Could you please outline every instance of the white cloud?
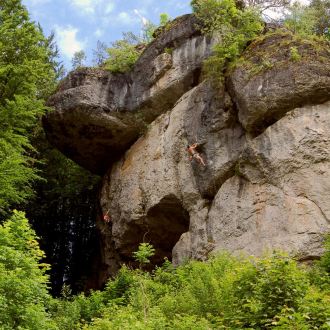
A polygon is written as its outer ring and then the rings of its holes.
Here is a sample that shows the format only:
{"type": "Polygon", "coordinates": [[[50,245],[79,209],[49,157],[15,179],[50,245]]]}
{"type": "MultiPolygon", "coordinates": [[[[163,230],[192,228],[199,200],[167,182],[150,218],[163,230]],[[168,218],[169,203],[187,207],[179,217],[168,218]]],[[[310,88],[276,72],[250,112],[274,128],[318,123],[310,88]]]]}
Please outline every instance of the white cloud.
{"type": "Polygon", "coordinates": [[[138,15],[135,14],[132,9],[132,12],[122,12],[118,14],[112,14],[112,16],[106,16],[101,18],[103,28],[105,28],[109,26],[109,25],[118,27],[138,25],[141,21],[141,20],[138,15]]]}
{"type": "Polygon", "coordinates": [[[105,10],[106,15],[107,14],[113,11],[115,7],[116,6],[112,3],[108,4],[108,5],[105,10]]]}
{"type": "Polygon", "coordinates": [[[122,22],[123,22],[124,26],[125,25],[130,22],[130,16],[129,14],[125,12],[121,12],[118,16],[118,20],[122,22]]]}
{"type": "Polygon", "coordinates": [[[95,36],[98,37],[99,37],[104,34],[104,30],[97,29],[94,33],[95,36]]]}
{"type": "Polygon", "coordinates": [[[139,3],[139,5],[144,6],[149,6],[155,1],[153,0],[140,0],[139,3]]]}
{"type": "Polygon", "coordinates": [[[55,27],[58,43],[59,48],[61,53],[65,55],[70,59],[71,59],[74,53],[84,48],[86,41],[78,41],[76,35],[79,30],[69,25],[67,28],[63,28],[59,26],[56,25],[55,27]]]}
{"type": "Polygon", "coordinates": [[[91,0],[73,0],[72,3],[77,6],[81,6],[85,7],[86,6],[90,6],[91,4],[91,0]]]}
{"type": "Polygon", "coordinates": [[[106,8],[110,10],[111,12],[111,8],[115,6],[111,2],[107,4],[108,0],[67,0],[69,3],[73,11],[74,10],[78,16],[87,16],[87,18],[92,19],[96,19],[97,15],[97,13],[103,14],[105,6],[107,6],[106,8]]]}
{"type": "Polygon", "coordinates": [[[183,3],[179,2],[177,3],[175,8],[182,9],[187,7],[188,8],[189,8],[189,4],[187,3],[183,3]]]}

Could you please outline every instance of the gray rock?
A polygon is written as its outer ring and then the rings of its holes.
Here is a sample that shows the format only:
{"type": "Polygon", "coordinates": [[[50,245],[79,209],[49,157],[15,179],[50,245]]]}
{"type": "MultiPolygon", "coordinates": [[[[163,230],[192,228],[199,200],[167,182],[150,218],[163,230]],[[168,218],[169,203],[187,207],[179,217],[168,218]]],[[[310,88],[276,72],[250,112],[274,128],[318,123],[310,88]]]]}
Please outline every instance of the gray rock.
{"type": "Polygon", "coordinates": [[[287,115],[270,127],[262,134],[247,144],[239,159],[239,168],[240,176],[229,179],[220,189],[209,212],[208,227],[208,236],[215,244],[215,249],[225,249],[233,251],[243,250],[247,253],[259,255],[267,249],[275,249],[279,248],[297,252],[302,260],[319,258],[324,251],[323,246],[323,236],[329,231],[330,215],[329,197],[330,193],[330,102],[315,106],[307,106],[290,111],[287,115]]]}
{"type": "Polygon", "coordinates": [[[84,68],[69,73],[65,80],[61,82],[56,94],[48,101],[47,105],[55,109],[43,117],[43,125],[48,139],[53,144],[64,154],[79,164],[95,173],[103,174],[118,157],[125,152],[146,128],[147,124],[153,121],[158,115],[171,109],[174,103],[186,92],[198,84],[203,61],[211,54],[211,39],[202,37],[196,27],[198,20],[190,15],[185,15],[175,22],[172,28],[148,45],[130,71],[120,75],[114,75],[103,69],[84,68]],[[167,48],[173,48],[173,52],[168,54],[163,51],[167,48]]]}
{"type": "MultiPolygon", "coordinates": [[[[141,137],[126,153],[120,160],[113,164],[102,180],[102,188],[100,194],[100,206],[104,213],[110,209],[111,224],[107,224],[99,218],[97,225],[107,238],[107,245],[112,246],[121,260],[133,262],[132,253],[138,249],[139,242],[147,241],[155,246],[157,257],[152,261],[152,265],[163,262],[164,257],[178,261],[192,256],[199,259],[204,259],[214,246],[207,241],[206,219],[209,202],[205,197],[210,198],[216,194],[214,183],[219,186],[232,174],[240,152],[246,144],[242,128],[236,123],[230,109],[230,103],[225,95],[221,98],[216,98],[209,83],[206,81],[180,98],[173,110],[158,117],[151,125],[145,136],[141,137]],[[198,138],[203,140],[201,147],[202,156],[205,157],[206,167],[195,161],[191,162],[187,150],[187,143],[193,144],[194,132],[198,132],[198,138]],[[187,233],[181,239],[172,255],[172,250],[183,233],[187,233]],[[199,248],[202,240],[205,247],[199,248]],[[211,150],[207,149],[217,145],[211,150]]],[[[109,253],[102,258],[111,273],[111,263],[115,257],[109,253]]]]}
{"type": "Polygon", "coordinates": [[[245,62],[230,75],[227,83],[228,91],[238,109],[238,115],[243,127],[255,136],[261,133],[264,129],[284,116],[286,112],[298,107],[309,104],[319,104],[330,100],[330,56],[326,48],[328,47],[325,42],[313,43],[295,37],[289,33],[279,33],[268,36],[254,42],[246,49],[242,56],[245,62]],[[293,56],[293,47],[295,47],[300,58],[295,60],[293,56]]]}
{"type": "Polygon", "coordinates": [[[301,260],[308,260],[319,258],[324,252],[322,245],[324,234],[328,232],[329,223],[325,218],[320,209],[315,203],[304,196],[287,195],[281,188],[268,184],[254,184],[240,177],[233,177],[222,186],[215,199],[208,217],[208,237],[214,244],[214,250],[228,250],[236,253],[242,251],[249,255],[260,255],[268,249],[272,251],[280,248],[290,252],[296,252],[301,260]]]}

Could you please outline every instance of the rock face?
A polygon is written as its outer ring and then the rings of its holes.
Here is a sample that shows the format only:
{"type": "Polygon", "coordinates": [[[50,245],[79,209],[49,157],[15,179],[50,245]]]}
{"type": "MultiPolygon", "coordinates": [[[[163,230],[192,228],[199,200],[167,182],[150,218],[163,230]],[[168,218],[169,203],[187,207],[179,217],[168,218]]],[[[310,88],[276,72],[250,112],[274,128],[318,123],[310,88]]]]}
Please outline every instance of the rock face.
{"type": "Polygon", "coordinates": [[[314,43],[294,37],[290,32],[277,33],[252,43],[243,53],[244,63],[231,74],[228,80],[228,91],[237,107],[239,119],[245,129],[253,133],[258,132],[279,119],[288,111],[306,104],[319,104],[330,100],[330,56],[328,51],[329,45],[324,42],[314,43]]]}
{"type": "MultiPolygon", "coordinates": [[[[204,82],[183,96],[171,111],[158,117],[153,123],[145,136],[141,137],[120,160],[109,169],[102,181],[100,195],[100,204],[104,214],[108,209],[111,216],[111,225],[101,221],[97,223],[100,232],[111,240],[110,244],[120,255],[120,260],[132,260],[132,252],[136,251],[140,243],[145,239],[155,247],[157,256],[152,262],[161,263],[164,257],[172,258],[172,250],[182,234],[188,231],[193,225],[200,226],[199,222],[201,217],[205,220],[210,202],[206,197],[212,196],[226,179],[233,175],[235,165],[245,143],[244,132],[230,111],[231,104],[226,101],[227,95],[220,99],[216,99],[209,82],[204,82]],[[187,144],[192,144],[199,139],[203,140],[199,151],[207,164],[205,168],[199,163],[191,162],[187,153],[187,144]]],[[[198,230],[207,235],[202,225],[198,230]]],[[[196,254],[204,253],[196,247],[196,254]]],[[[106,262],[113,263],[111,258],[106,262]]]]}
{"type": "Polygon", "coordinates": [[[267,129],[264,133],[248,143],[239,158],[239,167],[241,176],[231,178],[222,186],[215,198],[209,214],[208,225],[208,231],[217,248],[233,250],[242,250],[254,254],[259,254],[267,248],[274,249],[280,247],[295,251],[299,254],[301,259],[312,259],[321,256],[323,235],[327,233],[330,220],[329,194],[330,190],[330,149],[329,145],[330,139],[330,102],[316,106],[307,106],[290,111],[286,116],[267,129]]]}
{"type": "Polygon", "coordinates": [[[175,20],[168,32],[153,41],[145,50],[129,72],[119,75],[115,75],[104,69],[83,68],[72,72],[61,82],[55,95],[48,101],[47,105],[55,109],[43,117],[43,125],[48,138],[59,150],[79,164],[97,174],[104,174],[113,161],[126,151],[139,136],[141,131],[160,114],[170,109],[181,96],[199,83],[199,79],[203,61],[211,54],[211,38],[203,38],[196,26],[200,22],[189,14],[175,20]],[[174,49],[170,54],[166,53],[165,49],[174,49]]]}
{"type": "Polygon", "coordinates": [[[316,47],[287,33],[277,33],[253,42],[243,54],[245,62],[231,73],[222,91],[214,90],[208,80],[198,82],[199,71],[203,59],[209,55],[211,43],[192,28],[191,18],[184,18],[181,23],[190,32],[176,38],[170,31],[161,35],[159,40],[148,46],[130,73],[120,77],[112,76],[107,71],[98,71],[98,77],[92,77],[92,69],[86,69],[70,74],[59,91],[50,102],[56,109],[43,120],[48,137],[65,149],[74,135],[72,158],[98,173],[106,172],[101,182],[99,196],[99,214],[96,224],[100,239],[99,286],[116,273],[122,263],[134,263],[132,254],[141,242],[150,242],[157,250],[151,266],[161,263],[165,256],[177,264],[188,258],[203,260],[212,252],[223,249],[259,255],[267,249],[281,248],[297,253],[301,260],[318,259],[323,252],[323,235],[329,232],[330,214],[330,70],[329,57],[326,43],[316,47]],[[135,143],[140,128],[133,114],[140,113],[152,124],[135,143]],[[189,158],[186,146],[198,143],[197,150],[206,163],[206,167],[189,158]],[[170,45],[174,39],[177,43],[172,55],[162,53],[161,48],[170,45]],[[111,220],[108,224],[102,219],[107,210],[111,220]],[[188,62],[191,69],[184,72],[183,68],[188,62]],[[94,124],[104,131],[93,131],[94,124]],[[101,158],[105,162],[102,166],[97,163],[101,158]],[[129,85],[123,80],[133,78],[129,85]],[[141,61],[144,55],[148,62],[141,61]],[[261,55],[267,49],[267,56],[261,55]]]}

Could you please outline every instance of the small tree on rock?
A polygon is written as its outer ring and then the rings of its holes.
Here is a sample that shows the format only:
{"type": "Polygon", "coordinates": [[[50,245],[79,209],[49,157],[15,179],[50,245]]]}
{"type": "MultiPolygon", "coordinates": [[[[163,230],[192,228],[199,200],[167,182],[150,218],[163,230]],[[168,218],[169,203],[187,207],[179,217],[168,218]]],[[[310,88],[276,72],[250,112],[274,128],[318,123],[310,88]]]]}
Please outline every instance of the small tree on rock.
{"type": "Polygon", "coordinates": [[[84,66],[87,59],[86,55],[83,49],[79,51],[74,53],[74,54],[71,61],[72,65],[73,70],[81,68],[84,66]]]}

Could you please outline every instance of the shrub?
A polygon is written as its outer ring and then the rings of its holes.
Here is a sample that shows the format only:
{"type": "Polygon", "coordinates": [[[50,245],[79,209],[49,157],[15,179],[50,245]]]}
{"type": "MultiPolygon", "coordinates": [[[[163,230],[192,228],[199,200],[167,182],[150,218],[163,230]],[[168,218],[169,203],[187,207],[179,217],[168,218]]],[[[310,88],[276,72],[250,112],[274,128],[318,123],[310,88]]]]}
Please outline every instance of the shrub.
{"type": "Polygon", "coordinates": [[[227,69],[232,67],[234,62],[238,59],[242,52],[248,41],[256,37],[258,33],[262,30],[262,26],[259,13],[254,8],[249,8],[242,10],[237,9],[234,0],[200,0],[193,1],[192,5],[195,9],[195,15],[205,23],[201,29],[202,33],[208,35],[212,35],[219,41],[214,45],[213,55],[210,59],[204,62],[203,70],[203,74],[206,78],[210,77],[215,86],[221,89],[224,78],[224,74],[227,69]]]}
{"type": "Polygon", "coordinates": [[[106,61],[106,69],[107,69],[114,73],[122,73],[131,69],[132,65],[136,62],[140,55],[140,53],[136,51],[134,44],[130,44],[127,40],[121,40],[117,41],[115,46],[107,50],[109,57],[106,61]]]}
{"type": "Polygon", "coordinates": [[[291,47],[290,50],[291,48],[291,53],[292,55],[290,59],[292,61],[298,60],[301,59],[300,55],[298,53],[297,47],[291,47]]]}
{"type": "MultiPolygon", "coordinates": [[[[318,265],[309,269],[299,265],[297,259],[279,250],[272,253],[268,252],[258,258],[238,256],[225,251],[214,254],[205,262],[193,261],[184,266],[174,267],[166,258],[163,265],[150,273],[142,271],[142,269],[134,270],[124,266],[113,281],[109,282],[105,291],[93,293],[87,298],[82,296],[68,299],[66,303],[77,304],[66,309],[67,316],[73,314],[71,327],[62,327],[67,320],[63,320],[63,324],[59,324],[60,329],[150,329],[225,329],[229,330],[252,329],[266,330],[273,329],[330,329],[330,281],[326,272],[318,265]],[[78,323],[75,317],[77,313],[85,318],[78,323]]],[[[144,264],[153,253],[152,246],[144,243],[134,255],[144,264]]]]}

